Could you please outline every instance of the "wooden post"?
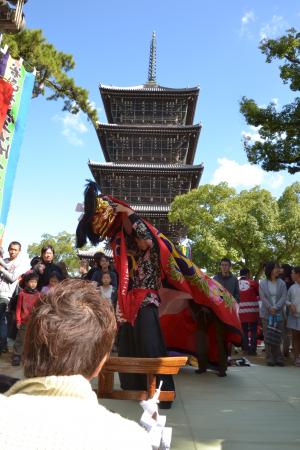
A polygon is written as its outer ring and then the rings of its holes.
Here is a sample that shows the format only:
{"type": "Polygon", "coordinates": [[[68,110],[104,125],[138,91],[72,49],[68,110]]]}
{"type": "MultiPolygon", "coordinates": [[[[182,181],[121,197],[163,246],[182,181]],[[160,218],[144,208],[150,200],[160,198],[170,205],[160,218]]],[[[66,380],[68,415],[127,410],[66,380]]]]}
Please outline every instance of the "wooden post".
{"type": "Polygon", "coordinates": [[[104,369],[98,376],[98,389],[97,394],[98,398],[102,398],[106,395],[104,394],[109,394],[113,392],[114,378],[114,373],[112,372],[106,372],[104,369]]]}
{"type": "Polygon", "coordinates": [[[156,388],[156,375],[152,374],[147,374],[148,395],[150,399],[151,398],[154,396],[156,388]]]}

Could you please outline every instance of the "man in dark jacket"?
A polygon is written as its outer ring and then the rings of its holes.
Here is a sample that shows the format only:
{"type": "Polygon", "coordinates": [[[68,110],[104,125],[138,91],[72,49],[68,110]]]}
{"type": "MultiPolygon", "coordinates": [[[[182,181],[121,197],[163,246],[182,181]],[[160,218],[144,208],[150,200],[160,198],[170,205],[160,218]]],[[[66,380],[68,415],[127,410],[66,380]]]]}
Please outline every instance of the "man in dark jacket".
{"type": "Polygon", "coordinates": [[[239,304],[240,300],[239,286],[238,279],[230,272],[231,266],[231,262],[229,258],[222,258],[222,259],[220,263],[220,272],[214,276],[214,279],[220,283],[223,287],[227,289],[230,293],[236,300],[239,304]]]}
{"type": "MultiPolygon", "coordinates": [[[[231,262],[229,258],[222,258],[220,262],[220,272],[213,277],[217,281],[233,296],[238,303],[240,303],[240,296],[238,279],[231,272],[231,262]]],[[[228,364],[230,365],[231,353],[232,349],[230,345],[227,349],[228,364]]],[[[222,332],[218,338],[222,341],[222,332]]],[[[222,359],[224,360],[226,354],[222,354],[222,359]]]]}

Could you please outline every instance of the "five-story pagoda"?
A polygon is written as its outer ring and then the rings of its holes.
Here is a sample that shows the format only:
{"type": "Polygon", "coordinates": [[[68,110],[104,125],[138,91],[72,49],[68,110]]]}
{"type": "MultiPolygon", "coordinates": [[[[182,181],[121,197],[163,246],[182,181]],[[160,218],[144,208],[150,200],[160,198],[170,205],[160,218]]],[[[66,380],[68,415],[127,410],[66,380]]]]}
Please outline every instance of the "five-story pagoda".
{"type": "Polygon", "coordinates": [[[99,124],[97,132],[106,162],[100,163],[89,161],[90,169],[103,194],[109,194],[125,201],[142,217],[150,222],[167,236],[176,241],[181,237],[179,227],[169,223],[168,218],[171,203],[176,195],[183,194],[198,186],[203,170],[203,165],[193,165],[198,138],[201,128],[201,124],[193,125],[194,114],[199,91],[199,87],[179,89],[166,88],[156,84],[156,40],[154,32],[151,40],[148,80],[146,84],[133,87],[117,87],[100,85],[100,92],[109,124],[99,124]]]}

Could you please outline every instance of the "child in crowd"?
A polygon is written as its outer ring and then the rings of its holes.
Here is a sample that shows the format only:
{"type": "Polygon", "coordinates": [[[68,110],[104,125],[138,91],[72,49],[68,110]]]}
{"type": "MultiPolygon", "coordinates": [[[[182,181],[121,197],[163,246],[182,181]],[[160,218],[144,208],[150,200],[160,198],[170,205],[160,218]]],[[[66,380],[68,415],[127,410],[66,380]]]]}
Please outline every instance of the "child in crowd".
{"type": "Polygon", "coordinates": [[[54,287],[60,282],[62,281],[62,277],[60,274],[60,273],[53,271],[49,276],[49,281],[48,285],[43,287],[41,291],[41,294],[47,294],[50,289],[54,287]]]}
{"type": "Polygon", "coordinates": [[[110,301],[115,310],[117,298],[117,289],[113,286],[112,285],[112,281],[111,276],[109,272],[103,273],[102,272],[101,280],[100,291],[103,297],[110,301]]]}
{"type": "Polygon", "coordinates": [[[15,342],[13,350],[12,365],[16,366],[20,365],[22,352],[23,352],[23,346],[26,330],[26,326],[32,309],[37,300],[40,298],[40,294],[37,289],[38,279],[38,275],[31,271],[24,275],[24,280],[25,286],[23,290],[19,293],[17,301],[16,314],[16,324],[18,331],[15,342]]]}
{"type": "Polygon", "coordinates": [[[110,262],[109,258],[105,255],[101,253],[99,253],[94,256],[97,267],[97,268],[93,273],[92,277],[91,278],[92,281],[96,281],[100,286],[101,282],[101,278],[103,273],[109,273],[111,278],[111,285],[116,288],[118,287],[118,281],[116,272],[110,268],[110,262]]]}
{"type": "Polygon", "coordinates": [[[300,266],[296,266],[292,272],[292,278],[295,283],[289,288],[287,295],[287,301],[286,303],[289,307],[289,312],[287,324],[287,327],[292,330],[292,336],[293,346],[295,361],[295,365],[300,368],[300,266]]]}
{"type": "MultiPolygon", "coordinates": [[[[113,308],[116,310],[117,296],[117,289],[112,284],[112,280],[111,276],[109,272],[105,272],[101,274],[100,283],[101,283],[99,287],[101,294],[102,297],[109,301],[113,308]]],[[[113,345],[112,352],[117,352],[117,341],[116,339],[113,345]]]]}

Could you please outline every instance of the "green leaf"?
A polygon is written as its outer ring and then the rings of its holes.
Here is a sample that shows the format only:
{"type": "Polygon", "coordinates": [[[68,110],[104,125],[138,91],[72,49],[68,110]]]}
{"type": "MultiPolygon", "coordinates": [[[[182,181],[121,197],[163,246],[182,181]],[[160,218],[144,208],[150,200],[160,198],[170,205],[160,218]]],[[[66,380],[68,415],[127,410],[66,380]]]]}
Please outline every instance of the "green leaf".
{"type": "MultiPolygon", "coordinates": [[[[240,111],[243,115],[248,125],[258,127],[259,140],[254,141],[247,138],[244,139],[244,146],[249,162],[256,164],[262,164],[262,168],[267,171],[274,171],[287,170],[291,175],[300,171],[300,98],[296,97],[290,104],[284,105],[280,111],[276,109],[274,104],[272,103],[265,107],[259,107],[254,100],[243,97],[240,102],[240,111]]],[[[282,61],[280,68],[280,76],[284,83],[289,84],[290,89],[295,92],[300,91],[300,33],[293,28],[287,30],[287,34],[277,39],[266,39],[261,42],[260,48],[263,54],[265,54],[267,63],[271,63],[274,59],[282,61]]]]}
{"type": "Polygon", "coordinates": [[[75,62],[73,56],[60,51],[47,41],[43,34],[42,30],[26,29],[20,33],[13,35],[4,35],[3,43],[8,45],[11,55],[16,58],[23,57],[26,70],[32,71],[35,67],[37,71],[33,92],[33,98],[41,96],[45,96],[48,101],[63,99],[63,110],[75,114],[81,111],[87,114],[88,118],[96,128],[98,120],[97,110],[94,108],[89,100],[89,94],[87,90],[76,85],[74,79],[69,77],[68,73],[75,68],[75,62]]]}

